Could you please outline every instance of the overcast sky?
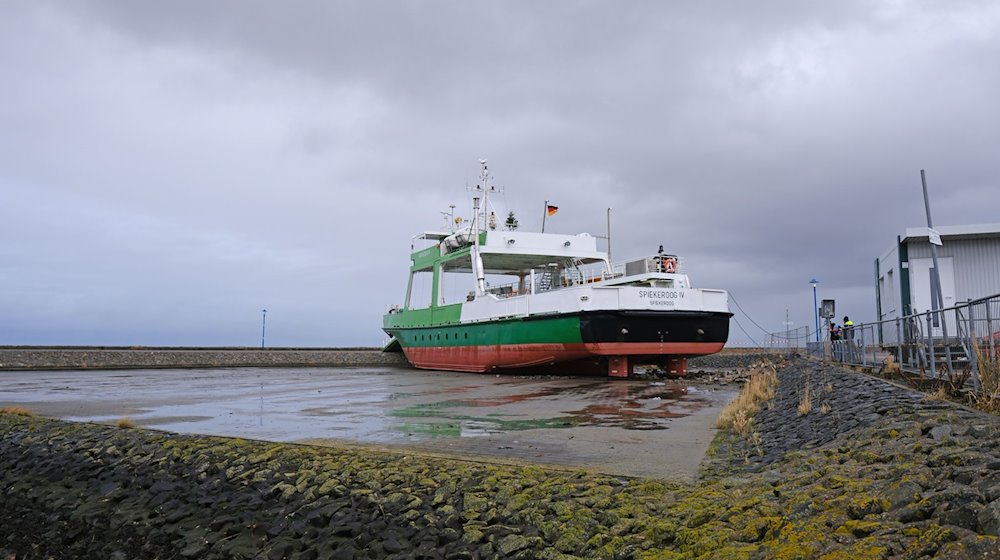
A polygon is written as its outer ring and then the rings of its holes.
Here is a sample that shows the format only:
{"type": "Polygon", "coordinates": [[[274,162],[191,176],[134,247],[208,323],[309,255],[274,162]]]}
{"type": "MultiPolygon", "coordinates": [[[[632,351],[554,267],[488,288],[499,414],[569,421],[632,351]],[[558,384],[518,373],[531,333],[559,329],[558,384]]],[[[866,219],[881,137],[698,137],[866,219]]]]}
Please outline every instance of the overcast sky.
{"type": "Polygon", "coordinates": [[[345,346],[381,344],[381,315],[404,296],[411,235],[439,227],[449,203],[468,216],[466,183],[474,180],[483,157],[506,192],[497,205],[516,212],[523,230],[538,230],[544,199],[560,207],[546,231],[603,234],[606,208],[611,207],[615,260],[653,253],[659,244],[682,256],[695,286],[728,289],[739,305],[730,340],[765,342],[764,330],[784,330],[786,308],[794,328],[813,324],[811,277],[820,279],[819,294],[857,322],[875,318],[874,261],[904,229],[925,224],[919,170],[927,169],[935,225],[1000,223],[1000,4],[992,0],[812,2],[409,2],[35,2],[0,3],[0,344],[259,345],[262,309],[266,307],[268,346],[345,346]]]}

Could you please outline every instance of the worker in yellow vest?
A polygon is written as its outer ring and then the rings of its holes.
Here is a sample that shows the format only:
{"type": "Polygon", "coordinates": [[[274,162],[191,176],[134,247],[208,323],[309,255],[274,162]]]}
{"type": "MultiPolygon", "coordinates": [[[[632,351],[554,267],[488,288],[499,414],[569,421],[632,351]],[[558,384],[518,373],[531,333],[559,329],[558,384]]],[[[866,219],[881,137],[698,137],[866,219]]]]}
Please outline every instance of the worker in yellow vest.
{"type": "Polygon", "coordinates": [[[854,336],[854,332],[853,327],[854,323],[850,320],[848,316],[844,316],[843,323],[843,338],[849,341],[853,341],[854,336]]]}

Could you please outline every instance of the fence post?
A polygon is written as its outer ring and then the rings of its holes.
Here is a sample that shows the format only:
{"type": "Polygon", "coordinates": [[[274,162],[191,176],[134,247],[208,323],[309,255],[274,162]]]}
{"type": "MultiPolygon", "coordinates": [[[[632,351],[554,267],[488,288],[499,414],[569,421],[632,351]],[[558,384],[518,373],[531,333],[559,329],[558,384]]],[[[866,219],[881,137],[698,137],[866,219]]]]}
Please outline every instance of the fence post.
{"type": "MultiPolygon", "coordinates": [[[[953,358],[951,352],[951,348],[952,344],[948,337],[947,326],[947,322],[944,314],[942,313],[941,319],[942,329],[942,341],[944,346],[947,374],[950,380],[954,379],[953,362],[953,358]]],[[[956,338],[960,341],[960,330],[957,309],[955,307],[956,315],[956,338]]]]}
{"type": "Polygon", "coordinates": [[[991,358],[996,356],[995,344],[993,332],[991,312],[991,301],[986,299],[985,303],[986,307],[987,329],[987,335],[989,338],[990,354],[991,358]]]}
{"type": "Polygon", "coordinates": [[[871,335],[866,339],[863,335],[862,340],[862,345],[861,349],[863,357],[866,364],[868,359],[867,348],[864,344],[866,340],[869,340],[873,347],[871,358],[871,364],[872,366],[876,365],[876,356],[874,348],[875,348],[877,336],[876,335],[875,325],[871,325],[871,335]]]}
{"type": "Polygon", "coordinates": [[[974,310],[970,299],[967,304],[967,320],[968,324],[966,336],[966,342],[965,347],[967,351],[968,362],[971,367],[971,378],[975,380],[975,384],[979,386],[978,371],[978,358],[977,353],[978,343],[976,339],[975,326],[973,318],[974,310]]]}
{"type": "Polygon", "coordinates": [[[861,354],[861,360],[862,366],[867,366],[867,357],[865,349],[865,330],[863,325],[860,334],[860,345],[859,350],[861,354]]]}
{"type": "Polygon", "coordinates": [[[902,347],[903,343],[901,323],[901,318],[896,317],[895,321],[896,325],[897,341],[897,355],[898,363],[901,370],[903,366],[903,358],[902,347]]]}
{"type": "Polygon", "coordinates": [[[927,331],[927,349],[928,359],[927,361],[931,377],[936,376],[935,359],[933,345],[934,342],[932,328],[932,314],[928,312],[926,315],[927,331]]]}

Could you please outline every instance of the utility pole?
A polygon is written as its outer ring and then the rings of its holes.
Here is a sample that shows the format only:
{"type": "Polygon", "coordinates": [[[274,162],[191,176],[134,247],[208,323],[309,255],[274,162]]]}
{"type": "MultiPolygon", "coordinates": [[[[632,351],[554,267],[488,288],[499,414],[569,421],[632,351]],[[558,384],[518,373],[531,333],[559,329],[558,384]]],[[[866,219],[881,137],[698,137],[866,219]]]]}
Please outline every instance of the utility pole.
{"type": "Polygon", "coordinates": [[[786,307],[786,320],[784,323],[786,327],[786,333],[785,338],[786,342],[786,346],[790,352],[791,346],[791,338],[790,334],[792,322],[790,322],[789,317],[789,311],[786,307]]]}
{"type": "MultiPolygon", "coordinates": [[[[925,170],[921,169],[920,171],[928,231],[928,235],[934,272],[932,276],[931,295],[931,311],[936,312],[944,308],[940,277],[940,272],[936,248],[940,243],[940,237],[933,228],[931,214],[925,170]]],[[[947,366],[949,375],[953,374],[950,344],[948,340],[948,333],[945,313],[932,313],[932,317],[939,319],[942,331],[942,339],[945,350],[947,366]]]]}
{"type": "Polygon", "coordinates": [[[817,289],[818,281],[814,278],[809,281],[813,289],[814,303],[813,307],[815,316],[815,332],[816,342],[819,343],[820,339],[819,316],[819,311],[817,299],[817,289]]]}
{"type": "Polygon", "coordinates": [[[265,345],[266,321],[266,316],[267,310],[262,308],[262,329],[261,348],[264,349],[265,345]]]}
{"type": "MultiPolygon", "coordinates": [[[[933,229],[925,170],[920,170],[927,223],[930,247],[934,271],[933,280],[933,285],[931,286],[932,304],[931,309],[935,311],[943,308],[943,298],[941,290],[940,277],[937,254],[937,245],[932,237],[935,233],[933,229]]],[[[944,322],[942,317],[942,327],[945,328],[944,322]]]]}

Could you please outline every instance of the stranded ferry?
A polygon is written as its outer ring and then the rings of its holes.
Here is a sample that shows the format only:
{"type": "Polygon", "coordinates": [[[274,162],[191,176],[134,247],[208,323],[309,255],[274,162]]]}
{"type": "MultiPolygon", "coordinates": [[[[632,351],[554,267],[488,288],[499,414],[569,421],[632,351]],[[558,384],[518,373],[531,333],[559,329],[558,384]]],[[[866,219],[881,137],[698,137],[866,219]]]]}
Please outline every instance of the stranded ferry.
{"type": "Polygon", "coordinates": [[[383,330],[391,337],[384,350],[399,351],[417,368],[473,372],[521,371],[607,374],[618,378],[631,376],[635,365],[657,365],[673,376],[685,374],[687,357],[718,353],[727,341],[730,316],[726,290],[693,288],[678,256],[660,253],[621,264],[611,264],[607,253],[598,251],[596,239],[588,234],[571,235],[497,230],[496,216],[488,211],[489,195],[495,191],[483,160],[479,184],[475,188],[472,224],[456,231],[426,232],[414,238],[430,245],[411,253],[410,278],[404,305],[392,307],[383,319],[383,330]],[[417,293],[420,283],[426,285],[422,301],[417,293]]]}

